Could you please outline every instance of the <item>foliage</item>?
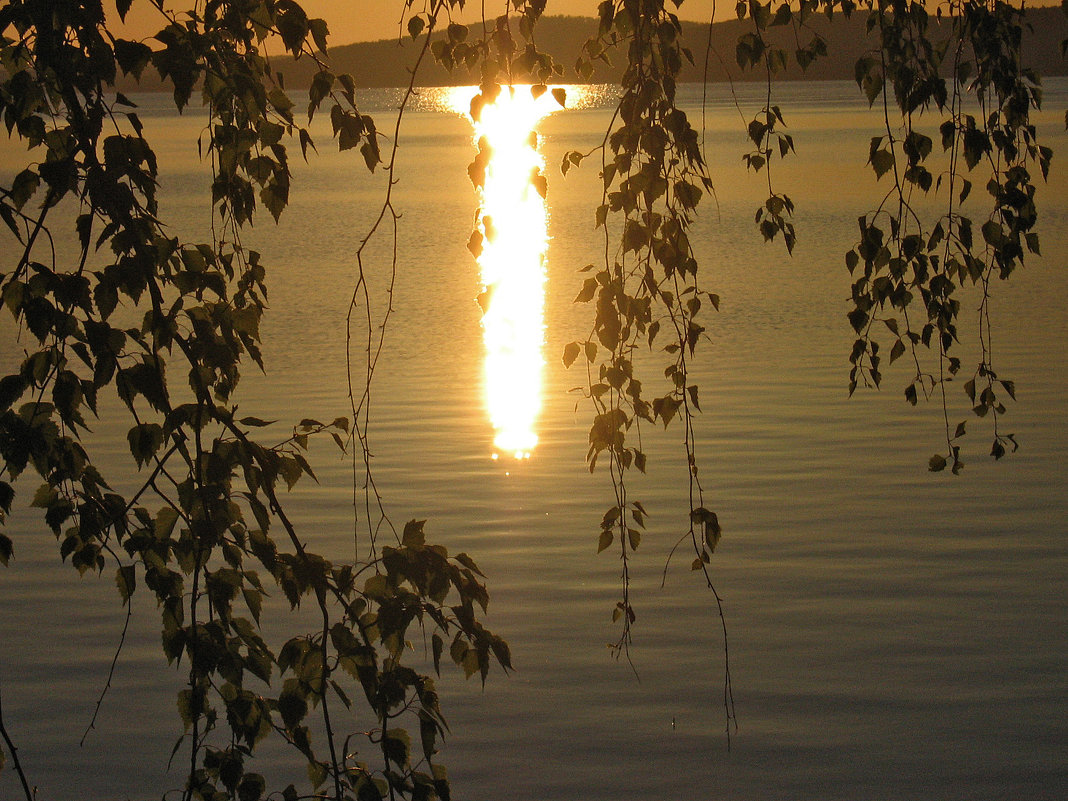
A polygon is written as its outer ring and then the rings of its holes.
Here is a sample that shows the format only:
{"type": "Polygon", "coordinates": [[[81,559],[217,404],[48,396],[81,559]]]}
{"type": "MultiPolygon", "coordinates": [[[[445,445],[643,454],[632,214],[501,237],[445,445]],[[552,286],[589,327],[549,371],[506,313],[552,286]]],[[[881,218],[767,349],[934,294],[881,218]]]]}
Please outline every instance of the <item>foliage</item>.
{"type": "MultiPolygon", "coordinates": [[[[955,354],[962,308],[955,291],[976,284],[982,294],[976,321],[982,357],[962,387],[974,414],[990,422],[993,458],[1001,458],[1017,441],[999,425],[1016,385],[995,371],[991,341],[991,280],[1007,278],[1039,246],[1032,172],[1048,173],[1053,152],[1039,143],[1029,112],[1041,104],[1040,77],[1022,65],[1020,49],[1025,13],[1005,3],[957,0],[939,5],[935,17],[919,1],[880,0],[864,5],[868,30],[877,33],[878,46],[856,63],[856,82],[870,103],[882,107],[886,133],[871,140],[869,162],[876,176],[893,182],[878,207],[859,216],[860,240],[845,258],[854,279],[849,323],[858,335],[850,356],[849,390],[881,384],[884,346],[889,333],[889,364],[908,353],[915,372],[903,392],[909,404],[933,395],[941,401],[947,450],[930,458],[930,470],[963,469],[960,441],[968,426],[950,422],[948,391],[963,365],[955,354]],[[933,141],[920,127],[933,114],[945,161],[936,168],[933,141]],[[986,187],[987,208],[964,204],[975,181],[986,187]],[[942,205],[933,217],[921,199],[942,205]]],[[[640,544],[647,511],[627,493],[627,470],[647,468],[641,444],[641,423],[682,421],[682,451],[690,474],[690,513],[682,539],[693,546],[693,565],[714,592],[708,565],[722,532],[716,513],[705,506],[692,418],[699,409],[699,392],[689,369],[704,335],[699,312],[718,308],[719,296],[703,288],[687,232],[699,201],[712,191],[696,132],[674,101],[680,64],[695,58],[683,44],[680,21],[658,0],[601,3],[599,36],[588,42],[576,69],[587,76],[595,60],[608,59],[613,48],[626,49],[623,92],[612,128],[599,149],[604,196],[595,218],[605,237],[604,263],[583,268],[591,273],[575,301],[595,304],[590,338],[564,347],[565,366],[583,357],[588,369],[587,393],[594,406],[588,460],[591,471],[606,453],[615,496],[598,533],[598,551],[616,544],[622,563],[622,592],[613,617],[622,623],[617,647],[625,651],[636,616],[630,597],[629,552],[640,544]],[[646,349],[659,350],[666,386],[649,397],[636,355],[646,349]]],[[[751,25],[738,39],[735,55],[739,69],[763,71],[767,88],[764,103],[745,127],[752,149],[743,157],[748,169],[765,177],[768,197],[755,213],[755,224],[765,242],[781,238],[788,252],[795,246],[794,201],[774,187],[773,166],[795,150],[783,113],[773,98],[773,80],[793,59],[803,70],[827,53],[826,41],[810,24],[815,15],[860,14],[854,0],[804,0],[799,4],[738,0],[736,14],[751,25]],[[788,52],[771,33],[774,28],[790,29],[796,48],[788,52]]],[[[728,661],[724,683],[728,728],[733,714],[728,661]]],[[[570,152],[561,164],[564,173],[592,154],[570,152]]]]}
{"type": "MultiPolygon", "coordinates": [[[[347,332],[367,342],[363,381],[350,384],[351,418],[298,421],[287,435],[265,436],[272,423],[237,414],[236,393],[246,358],[262,368],[259,329],[267,295],[267,266],[240,239],[262,207],[278,220],[290,193],[289,145],[296,140],[305,159],[316,147],[265,55],[269,41],[317,65],[307,108],[309,121],[326,105],[340,150],[358,150],[367,169],[394,171],[398,135],[385,157],[376,123],[357,108],[354,78],[332,72],[325,57],[328,30],[291,0],[210,1],[179,15],[154,0],[162,25],[152,44],[115,38],[99,4],[26,0],[0,5],[0,111],[9,134],[26,144],[26,165],[0,192],[0,216],[19,245],[0,267],[0,295],[28,347],[19,369],[0,379],[0,525],[32,471],[42,480],[31,499],[77,571],[113,571],[123,605],[143,585],[158,601],[165,659],[189,673],[179,704],[184,732],[175,747],[187,762],[183,799],[264,798],[272,792],[250,763],[259,743],[279,737],[305,757],[312,793],[328,798],[449,798],[448,780],[434,753],[445,724],[432,676],[405,663],[408,638],[429,637],[434,672],[446,651],[467,676],[487,677],[492,662],[510,668],[509,647],[478,620],[489,599],[475,561],[426,542],[422,521],[408,522],[391,546],[379,547],[374,536],[387,521],[371,475],[367,401],[386,323],[373,320],[361,246],[347,332]],[[158,217],[158,162],[132,102],[113,88],[120,73],[138,77],[150,68],[166,80],[181,111],[199,91],[206,120],[204,150],[212,168],[213,229],[206,243],[174,238],[158,217]],[[307,549],[286,511],[282,493],[313,472],[305,456],[310,438],[325,435],[351,450],[356,474],[363,465],[370,553],[338,564],[307,549]],[[119,493],[86,439],[92,417],[116,401],[126,411],[135,490],[119,493]],[[316,610],[315,630],[280,643],[268,643],[259,624],[268,589],[316,610]],[[53,233],[72,221],[78,245],[72,258],[57,255],[53,233]]],[[[735,10],[752,24],[737,43],[736,63],[767,76],[767,100],[748,123],[747,167],[766,179],[768,195],[754,217],[762,239],[795,245],[792,198],[776,190],[772,168],[795,148],[782,111],[773,101],[772,80],[791,58],[804,68],[826,53],[826,43],[806,24],[815,15],[866,13],[881,46],[857,63],[857,85],[883,112],[886,132],[871,142],[869,161],[877,178],[891,181],[882,202],[859,218],[859,241],[845,259],[855,278],[849,322],[856,333],[849,387],[881,384],[884,343],[891,363],[908,354],[914,373],[904,392],[910,404],[935,393],[946,410],[948,386],[963,368],[957,353],[962,286],[979,285],[981,360],[963,386],[976,415],[991,422],[996,459],[1016,444],[999,426],[1014,385],[995,370],[990,342],[990,282],[1010,275],[1038,245],[1032,171],[1047,172],[1052,154],[1038,142],[1029,112],[1041,102],[1039,80],[1019,63],[1023,13],[1000,1],[952,0],[936,10],[949,24],[936,26],[921,2],[879,0],[861,10],[853,0],[804,0],[800,3],[742,1],[735,10]],[[771,28],[792,29],[797,46],[792,53],[772,43],[771,28]],[[977,180],[990,196],[981,212],[969,195],[977,180]],[[945,162],[936,166],[935,129],[945,162]]],[[[580,78],[619,53],[625,65],[616,115],[599,148],[565,155],[564,173],[597,155],[603,194],[594,218],[604,237],[604,261],[588,271],[577,301],[592,304],[590,333],[564,349],[564,363],[585,362],[592,410],[588,462],[607,464],[615,495],[597,534],[598,550],[615,549],[622,565],[618,649],[625,654],[637,616],[630,594],[630,554],[641,545],[648,511],[628,493],[629,470],[646,471],[642,424],[679,425],[689,477],[689,508],[677,528],[712,593],[711,557],[723,532],[701,486],[694,422],[701,400],[690,370],[704,337],[703,314],[720,302],[701,282],[689,232],[701,201],[713,193],[698,132],[675,101],[681,65],[696,60],[677,17],[662,0],[603,0],[597,30],[575,65],[580,78]],[[638,367],[643,350],[661,359],[651,380],[638,367]]],[[[461,0],[418,6],[405,2],[402,23],[419,52],[479,81],[472,116],[511,82],[530,81],[536,95],[564,73],[533,41],[545,0],[520,2],[476,33],[452,20],[461,0]]],[[[932,458],[930,468],[960,470],[964,423],[952,426],[946,411],[947,451],[932,458]]],[[[380,214],[363,243],[397,220],[389,181],[380,214]]],[[[16,543],[0,528],[0,563],[10,564],[16,543]]],[[[0,714],[6,756],[29,788],[0,714]]],[[[734,712],[727,659],[723,698],[729,729],[734,712]]],[[[281,790],[282,799],[309,797],[295,783],[281,790]]]]}
{"type": "MultiPolygon", "coordinates": [[[[269,794],[265,779],[247,765],[260,741],[279,737],[305,756],[311,786],[331,798],[448,798],[448,777],[434,756],[445,725],[432,676],[406,665],[406,642],[418,632],[430,639],[435,672],[445,651],[467,675],[487,676],[492,661],[511,666],[507,645],[478,621],[489,600],[475,561],[426,542],[422,522],[410,521],[396,544],[365,560],[336,564],[306,548],[285,510],[282,493],[313,472],[304,455],[310,438],[330,434],[344,447],[351,422],[301,419],[286,436],[263,439],[268,421],[238,416],[235,395],[245,357],[262,367],[258,327],[265,308],[267,271],[258,254],[241,246],[241,233],[262,205],[276,220],[288,202],[290,182],[287,142],[296,138],[305,156],[314,142],[295,120],[295,103],[274,81],[264,51],[267,38],[279,38],[289,53],[319,62],[308,109],[309,120],[327,99],[339,149],[358,148],[370,170],[381,160],[375,123],[356,108],[353,79],[325,67],[326,25],[287,0],[233,4],[210,2],[200,11],[172,17],[156,2],[165,24],[155,38],[160,48],[112,37],[99,5],[64,2],[7,3],[0,10],[1,110],[7,130],[27,146],[27,165],[2,192],[0,214],[20,246],[0,277],[1,298],[30,346],[18,370],[0,380],[0,446],[6,474],[0,484],[0,515],[10,513],[19,476],[31,468],[43,481],[31,499],[58,540],[60,555],[80,572],[112,570],[123,605],[143,585],[158,601],[165,659],[188,670],[188,683],[178,699],[184,733],[174,748],[189,760],[183,798],[256,800],[269,794]],[[205,151],[212,164],[213,239],[188,243],[170,235],[158,216],[157,160],[132,102],[111,89],[119,72],[138,75],[151,66],[170,82],[179,110],[199,88],[207,119],[205,151]],[[123,495],[104,474],[83,435],[112,392],[129,415],[128,445],[139,487],[123,495]],[[321,621],[313,631],[274,645],[265,641],[259,626],[264,597],[273,584],[294,608],[311,603],[321,621]],[[51,228],[69,206],[73,212],[79,252],[69,261],[56,255],[51,228]]],[[[15,545],[0,532],[0,559],[8,565],[15,545]]],[[[288,799],[305,796],[291,784],[281,795],[288,799]]]]}
{"type": "MultiPolygon", "coordinates": [[[[577,66],[580,75],[590,75],[595,59],[607,59],[614,48],[627,47],[621,95],[612,127],[596,152],[601,158],[602,202],[596,211],[596,222],[604,236],[605,262],[583,268],[590,273],[575,301],[595,303],[594,323],[588,339],[569,344],[562,355],[566,366],[583,356],[589,373],[587,394],[595,409],[587,458],[591,472],[601,457],[606,456],[614,490],[614,504],[605,511],[598,536],[598,552],[616,546],[622,566],[621,596],[612,614],[621,627],[616,652],[628,652],[636,612],[630,594],[630,555],[641,543],[647,512],[640,500],[630,498],[625,475],[632,468],[645,472],[647,458],[641,447],[641,422],[669,424],[682,420],[684,457],[689,468],[689,512],[683,540],[689,539],[694,552],[693,569],[701,572],[715,595],[708,564],[721,534],[717,515],[706,507],[699,476],[693,415],[700,409],[698,386],[691,380],[689,366],[706,329],[699,321],[702,308],[719,306],[719,296],[701,289],[689,231],[701,198],[712,191],[697,132],[676,102],[676,80],[684,62],[693,62],[692,52],[683,44],[681,21],[660,2],[606,2],[601,3],[599,33],[587,43],[577,66]],[[666,354],[663,365],[664,386],[650,397],[637,365],[638,352],[656,347],[666,354]]],[[[725,657],[724,702],[729,730],[734,711],[728,661],[725,657]]],[[[564,155],[563,173],[592,155],[572,151],[564,155]]],[[[715,594],[722,622],[722,602],[715,594]]]]}
{"type": "MultiPolygon", "coordinates": [[[[977,284],[982,292],[976,321],[981,357],[962,387],[975,416],[989,420],[992,434],[991,456],[999,458],[1018,444],[999,424],[1007,398],[1015,399],[1015,384],[995,371],[991,338],[991,278],[1006,279],[1028,254],[1040,252],[1032,173],[1048,174],[1053,151],[1039,143],[1029,112],[1041,106],[1040,77],[1022,64],[1021,43],[1026,13],[1004,2],[951,1],[938,4],[933,16],[922,2],[879,0],[866,6],[867,28],[879,45],[855,64],[856,82],[870,104],[882,108],[885,133],[871,139],[868,162],[878,180],[886,176],[891,184],[877,207],[859,216],[859,242],[846,256],[846,265],[855,278],[848,321],[858,336],[850,354],[849,392],[862,385],[879,387],[882,382],[885,344],[889,344],[888,365],[907,354],[914,373],[903,391],[909,404],[936,395],[943,410],[947,450],[930,458],[930,470],[962,470],[961,441],[968,423],[950,421],[949,385],[962,371],[961,359],[956,354],[961,308],[957,290],[977,284]],[[983,209],[979,200],[966,203],[977,181],[991,198],[983,209]],[[937,135],[944,155],[938,165],[933,137],[937,135]]],[[[771,192],[771,161],[792,151],[793,140],[777,131],[785,124],[779,109],[771,104],[771,80],[792,55],[771,43],[765,32],[776,26],[791,26],[800,44],[808,21],[815,13],[851,15],[859,6],[851,0],[810,0],[794,10],[787,4],[738,2],[738,17],[750,19],[754,29],[738,42],[738,65],[763,68],[768,78],[768,103],[750,124],[749,133],[758,149],[746,159],[751,169],[768,171],[769,199],[756,217],[765,240],[782,233],[789,250],[794,241],[790,198],[771,192]]],[[[802,70],[826,52],[826,44],[817,33],[792,54],[802,70]]]]}
{"type": "MultiPolygon", "coordinates": [[[[1039,144],[1029,111],[1041,105],[1040,78],[1021,64],[1022,11],[1000,1],[990,5],[959,1],[949,4],[949,37],[939,42],[926,41],[931,18],[921,4],[882,6],[869,17],[868,28],[878,31],[882,50],[857,64],[857,79],[871,103],[882,101],[887,133],[872,140],[870,164],[878,177],[891,172],[893,184],[879,208],[859,218],[860,242],[847,256],[847,264],[856,277],[849,321],[859,336],[852,352],[851,392],[859,380],[880,385],[880,340],[888,330],[891,343],[889,363],[909,352],[916,373],[904,390],[907,401],[916,405],[918,396],[939,393],[945,410],[948,382],[961,371],[961,360],[955,354],[961,305],[954,290],[975,283],[983,290],[977,318],[982,357],[963,386],[976,416],[990,419],[993,437],[990,455],[1000,459],[1017,441],[998,426],[1006,398],[1015,399],[1014,383],[996,372],[990,338],[991,279],[1007,279],[1029,253],[1039,253],[1033,171],[1048,175],[1053,151],[1039,144]],[[929,108],[941,121],[937,128],[944,156],[942,168],[931,170],[933,140],[918,127],[929,108]],[[977,212],[965,203],[977,181],[991,198],[977,212]],[[918,200],[934,193],[943,209],[933,219],[918,209],[918,200]],[[935,367],[924,366],[918,346],[934,351],[935,367]],[[893,87],[896,122],[891,119],[889,92],[881,87],[893,87]],[[941,77],[948,61],[950,78],[941,77]]],[[[959,441],[967,429],[963,420],[952,427],[946,411],[947,453],[933,456],[929,467],[937,472],[950,463],[955,474],[963,468],[959,441]]]]}

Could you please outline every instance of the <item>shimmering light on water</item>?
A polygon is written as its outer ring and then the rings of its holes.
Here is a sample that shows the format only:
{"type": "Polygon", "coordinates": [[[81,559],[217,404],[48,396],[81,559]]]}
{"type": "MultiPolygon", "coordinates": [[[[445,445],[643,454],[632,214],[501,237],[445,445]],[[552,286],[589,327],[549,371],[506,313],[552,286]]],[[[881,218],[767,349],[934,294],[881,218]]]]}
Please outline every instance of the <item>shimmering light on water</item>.
{"type": "MultiPolygon", "coordinates": [[[[441,751],[457,796],[476,801],[947,801],[1048,801],[1067,797],[1068,492],[1068,365],[1052,351],[1068,339],[1068,172],[1058,160],[1039,193],[1043,255],[997,288],[997,353],[1022,396],[1005,420],[1022,449],[996,464],[982,455],[980,430],[968,429],[974,456],[961,477],[930,474],[925,467],[942,429],[935,407],[912,408],[899,392],[908,367],[895,362],[881,392],[846,393],[847,355],[855,337],[845,318],[852,281],[840,256],[856,240],[856,217],[882,188],[866,163],[869,141],[885,124],[853,82],[785,82],[774,89],[799,147],[776,176],[797,202],[800,237],[793,256],[762,246],[752,216],[767,194],[742,163],[746,136],[736,108],[760,109],[767,98],[763,84],[678,87],[690,119],[698,119],[707,93],[708,149],[719,200],[700,216],[693,238],[708,288],[722,294],[722,309],[708,321],[713,342],[694,365],[701,391],[701,477],[726,528],[713,560],[717,586],[725,599],[740,726],[727,753],[721,702],[722,643],[712,600],[681,560],[664,561],[687,517],[686,466],[675,459],[676,427],[644,434],[652,468],[634,490],[653,515],[633,565],[639,626],[631,666],[609,657],[610,613],[618,594],[619,560],[594,554],[608,478],[584,467],[589,419],[568,391],[582,381],[555,356],[589,330],[588,307],[571,303],[586,276],[576,268],[604,257],[592,220],[602,187],[594,157],[560,180],[555,168],[566,151],[596,149],[616,107],[612,88],[568,89],[567,112],[540,121],[541,147],[550,177],[544,383],[536,458],[515,465],[511,453],[485,459],[487,425],[478,388],[482,345],[469,252],[471,128],[437,88],[425,90],[406,124],[395,201],[401,211],[400,277],[374,407],[376,483],[395,520],[426,519],[437,543],[472,555],[489,578],[491,629],[508,639],[517,672],[481,683],[443,667],[438,689],[451,730],[441,751]]],[[[16,543],[16,557],[0,573],[0,682],[4,719],[40,798],[103,801],[180,797],[184,766],[167,762],[182,726],[174,704],[184,671],[166,668],[154,596],[140,582],[129,632],[95,730],[78,746],[107,678],[125,620],[111,570],[81,577],[59,558],[55,539],[30,501],[38,482],[28,472],[6,531],[16,543]]],[[[320,146],[319,158],[294,160],[295,192],[280,225],[256,226],[256,245],[268,258],[271,308],[263,323],[268,373],[243,372],[240,413],[280,420],[281,431],[305,415],[329,420],[347,410],[345,317],[353,275],[352,252],[379,210],[384,175],[366,176],[359,156],[320,146]]],[[[169,94],[132,97],[157,149],[166,216],[190,236],[203,237],[212,176],[195,148],[203,119],[174,113],[169,94]]],[[[300,527],[326,555],[343,562],[352,552],[351,468],[325,444],[310,457],[320,483],[302,481],[286,498],[300,527]]],[[[104,414],[92,423],[104,474],[132,484],[125,414],[104,414]]],[[[1068,151],[1068,78],[1045,79],[1040,138],[1062,156],[1068,151]]],[[[245,769],[268,774],[270,788],[300,780],[304,756],[267,738],[245,769]]],[[[370,90],[358,96],[360,109],[382,120],[402,102],[403,90],[370,90]]],[[[314,629],[314,619],[271,614],[273,644],[314,629]]],[[[393,245],[387,236],[372,254],[384,304],[393,245]]],[[[0,137],[0,171],[11,180],[25,151],[0,137]]],[[[9,755],[0,777],[0,800],[23,798],[9,755]]],[[[19,364],[24,344],[0,335],[0,361],[19,364]]],[[[429,672],[433,664],[417,639],[410,665],[429,672]]],[[[361,714],[341,711],[345,733],[366,725],[361,714]]],[[[315,119],[315,142],[330,142],[330,119],[315,119]]]]}
{"type": "Polygon", "coordinates": [[[494,102],[485,104],[471,116],[475,87],[460,87],[450,91],[451,108],[472,118],[478,154],[473,168],[483,175],[475,240],[482,239],[474,248],[480,265],[483,290],[479,297],[484,313],[482,321],[485,347],[484,383],[488,413],[495,432],[494,446],[498,452],[526,459],[537,444],[536,422],[542,405],[545,281],[548,240],[542,157],[537,150],[537,135],[533,129],[539,120],[562,107],[554,92],[546,91],[536,98],[528,85],[504,88],[494,102]]]}

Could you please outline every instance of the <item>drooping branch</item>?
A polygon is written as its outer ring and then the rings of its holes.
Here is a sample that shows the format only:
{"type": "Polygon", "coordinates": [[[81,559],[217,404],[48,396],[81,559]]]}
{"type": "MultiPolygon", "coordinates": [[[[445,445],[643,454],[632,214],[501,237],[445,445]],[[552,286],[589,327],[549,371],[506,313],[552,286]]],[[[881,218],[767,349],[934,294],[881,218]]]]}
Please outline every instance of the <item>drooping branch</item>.
{"type": "Polygon", "coordinates": [[[32,792],[18,754],[18,749],[11,737],[7,729],[3,714],[3,697],[2,688],[0,688],[0,738],[2,738],[20,781],[26,801],[34,801],[34,793],[32,792]]]}

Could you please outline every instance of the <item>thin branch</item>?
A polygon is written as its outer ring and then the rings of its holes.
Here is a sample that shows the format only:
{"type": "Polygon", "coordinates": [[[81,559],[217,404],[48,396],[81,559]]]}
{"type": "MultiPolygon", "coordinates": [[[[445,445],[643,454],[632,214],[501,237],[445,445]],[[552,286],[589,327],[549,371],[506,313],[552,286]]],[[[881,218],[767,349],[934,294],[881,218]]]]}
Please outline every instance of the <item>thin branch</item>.
{"type": "Polygon", "coordinates": [[[0,733],[10,755],[24,792],[26,801],[34,801],[35,797],[35,792],[31,790],[21,762],[18,756],[18,749],[10,736],[3,718],[2,701],[2,692],[0,692],[0,733]]]}
{"type": "Polygon", "coordinates": [[[98,698],[90,721],[79,742],[79,746],[83,746],[90,732],[95,729],[95,724],[105,697],[110,689],[119,657],[123,649],[132,615],[132,603],[127,598],[126,607],[126,614],[119,642],[112,659],[105,685],[98,698]]]}

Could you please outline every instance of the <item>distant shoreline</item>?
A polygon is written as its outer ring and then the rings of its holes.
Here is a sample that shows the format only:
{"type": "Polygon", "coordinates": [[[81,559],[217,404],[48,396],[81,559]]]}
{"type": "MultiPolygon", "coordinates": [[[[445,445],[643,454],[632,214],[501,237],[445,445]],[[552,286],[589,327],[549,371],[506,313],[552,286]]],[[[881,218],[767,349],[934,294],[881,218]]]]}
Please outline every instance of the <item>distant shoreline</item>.
{"type": "MultiPolygon", "coordinates": [[[[749,29],[749,21],[731,20],[712,24],[684,23],[685,40],[694,52],[695,65],[686,65],[679,77],[679,83],[753,82],[766,80],[761,71],[743,71],[735,62],[735,44],[739,35],[749,29]],[[705,48],[710,41],[709,58],[704,58],[705,48]]],[[[359,88],[398,88],[408,86],[417,49],[411,39],[392,39],[330,47],[329,56],[333,71],[352,73],[359,88]]],[[[856,59],[876,49],[865,28],[866,15],[858,11],[849,20],[840,18],[830,23],[822,15],[811,20],[811,28],[826,39],[828,56],[814,61],[804,73],[795,63],[774,77],[774,81],[853,80],[856,59]]],[[[537,24],[534,42],[566,68],[558,83],[619,83],[619,67],[598,64],[589,80],[579,81],[574,71],[575,59],[585,41],[596,32],[597,21],[591,18],[571,17],[545,17],[537,24]]],[[[1030,30],[1025,33],[1023,47],[1027,66],[1035,69],[1042,77],[1068,75],[1068,60],[1060,56],[1060,43],[1068,37],[1068,17],[1058,7],[1030,8],[1026,15],[1030,30]]],[[[318,67],[309,59],[284,58],[271,58],[271,69],[281,74],[288,89],[308,88],[318,67]]],[[[477,84],[479,76],[464,71],[449,73],[435,63],[423,63],[417,85],[427,87],[477,84]]],[[[169,91],[159,78],[146,69],[142,82],[120,78],[117,89],[124,92],[169,91]]],[[[796,46],[791,29],[769,29],[769,38],[792,54],[796,46]]]]}

